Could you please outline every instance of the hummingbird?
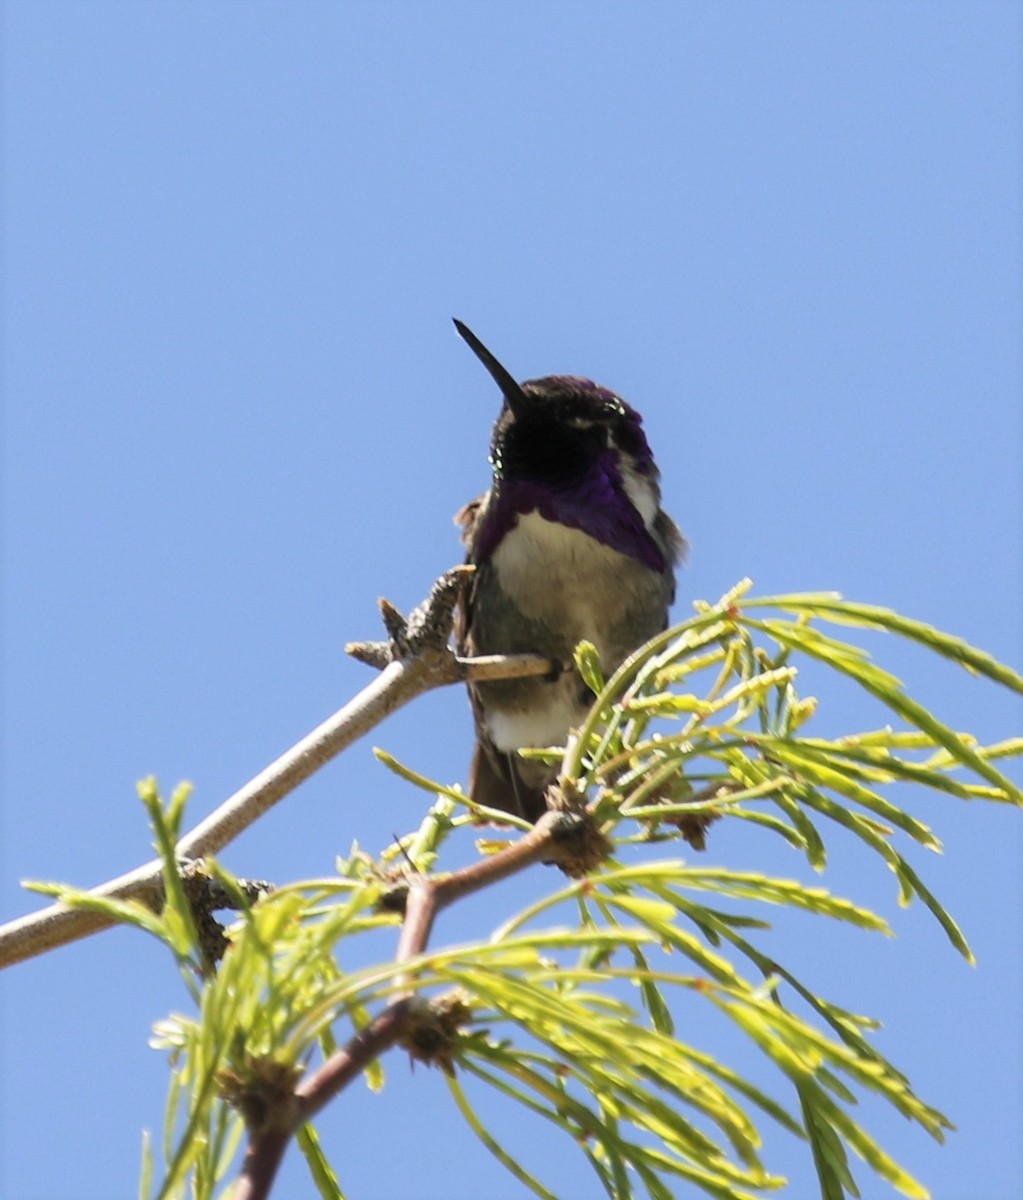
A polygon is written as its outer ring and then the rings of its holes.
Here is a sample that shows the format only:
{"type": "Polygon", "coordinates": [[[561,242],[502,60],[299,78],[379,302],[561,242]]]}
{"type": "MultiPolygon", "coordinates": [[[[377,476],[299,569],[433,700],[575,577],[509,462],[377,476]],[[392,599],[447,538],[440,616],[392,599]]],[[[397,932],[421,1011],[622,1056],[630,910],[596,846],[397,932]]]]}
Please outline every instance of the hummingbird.
{"type": "Polygon", "coordinates": [[[477,803],[535,821],[547,810],[545,792],[557,775],[557,766],[518,756],[521,748],[565,745],[570,730],[582,722],[595,697],[573,665],[573,649],[584,638],[596,646],[605,674],[613,672],[631,652],[665,628],[675,592],[675,568],[686,550],[681,531],[661,507],[659,475],[638,413],[614,392],[586,378],[558,374],[519,383],[462,321],[455,320],[456,329],[498,385],[504,400],[490,442],[491,487],[486,493],[464,506],[456,516],[474,573],[461,599],[456,627],[457,651],[464,656],[530,653],[549,658],[556,666],[549,676],[474,683],[469,688],[477,739],[469,777],[469,796],[477,803]]]}

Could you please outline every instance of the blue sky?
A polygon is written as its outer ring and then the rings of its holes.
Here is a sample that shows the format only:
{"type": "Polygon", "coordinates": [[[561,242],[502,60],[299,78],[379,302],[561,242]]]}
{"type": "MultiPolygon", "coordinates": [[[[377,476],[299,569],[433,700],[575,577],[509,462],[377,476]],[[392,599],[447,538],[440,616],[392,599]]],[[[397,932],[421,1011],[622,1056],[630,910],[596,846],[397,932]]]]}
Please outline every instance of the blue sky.
{"type": "MultiPolygon", "coordinates": [[[[759,593],[830,588],[933,622],[1020,666],[1019,5],[999,2],[523,3],[135,3],[10,0],[5,6],[4,695],[0,915],[31,910],[21,877],[95,884],[150,856],[136,779],[194,780],[196,820],[366,683],[367,670],[343,657],[344,641],[375,635],[378,595],[408,607],[461,552],[450,515],[487,483],[486,448],[499,397],[449,322],[463,317],[519,377],[579,372],[614,388],[642,411],[664,476],[665,502],[691,541],[677,612],[752,575],[759,593]]],[[[897,909],[891,876],[840,842],[825,884],[887,914],[899,934],[894,942],[783,921],[777,944],[827,995],[884,1019],[881,1047],[960,1128],[943,1150],[885,1110],[865,1109],[870,1129],[943,1200],[1004,1200],[1020,1194],[1020,814],[923,797],[913,805],[946,841],[946,856],[913,859],[971,937],[980,965],[967,968],[923,911],[897,909]]],[[[146,1042],[152,1021],[187,1002],[169,962],[138,936],[115,931],[8,971],[0,979],[0,1194],[13,1200],[96,1200],[135,1195],[141,1128],[160,1128],[167,1071],[146,1042]]],[[[471,739],[465,698],[452,690],[399,715],[289,799],[223,856],[236,872],[285,880],[322,874],[354,838],[374,852],[416,823],[424,802],[372,760],[371,742],[443,780],[463,780],[471,739]]],[[[319,1122],[352,1200],[519,1194],[454,1117],[442,1081],[391,1056],[385,1094],[350,1093],[319,1122]]],[[[1020,731],[1019,704],[881,638],[875,650],[944,720],[990,741],[1020,731]]],[[[570,1147],[512,1116],[506,1137],[565,1199],[594,1194],[587,1167],[570,1147]]],[[[551,882],[538,871],[445,918],[437,937],[478,934],[551,882]]],[[[795,854],[727,830],[710,841],[707,861],[799,875],[795,854]]],[[[881,717],[860,697],[824,693],[823,732],[873,727],[881,717]]],[[[800,1200],[815,1194],[801,1151],[781,1137],[767,1155],[800,1200]]],[[[280,1195],[309,1196],[297,1154],[288,1159],[280,1195]]],[[[865,1200],[891,1194],[861,1169],[865,1200]]]]}

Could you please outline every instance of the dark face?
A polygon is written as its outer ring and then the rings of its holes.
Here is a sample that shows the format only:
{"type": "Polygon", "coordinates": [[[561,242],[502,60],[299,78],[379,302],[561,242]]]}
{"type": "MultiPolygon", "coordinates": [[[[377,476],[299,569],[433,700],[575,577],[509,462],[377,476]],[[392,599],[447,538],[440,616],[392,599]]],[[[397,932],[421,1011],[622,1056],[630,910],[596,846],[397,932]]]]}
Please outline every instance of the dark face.
{"type": "Polygon", "coordinates": [[[600,456],[620,449],[631,456],[637,469],[646,474],[651,460],[639,416],[613,393],[586,380],[572,377],[549,377],[523,384],[523,391],[532,403],[516,417],[506,405],[496,425],[491,450],[491,459],[496,479],[516,479],[555,484],[580,478],[600,456]]]}

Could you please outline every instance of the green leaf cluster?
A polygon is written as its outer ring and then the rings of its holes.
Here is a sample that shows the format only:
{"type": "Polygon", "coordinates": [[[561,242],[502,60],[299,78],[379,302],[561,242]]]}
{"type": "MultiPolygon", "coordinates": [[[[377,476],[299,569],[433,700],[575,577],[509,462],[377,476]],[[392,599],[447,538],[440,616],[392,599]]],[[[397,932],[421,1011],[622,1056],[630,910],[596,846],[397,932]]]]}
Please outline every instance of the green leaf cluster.
{"type": "MultiPolygon", "coordinates": [[[[524,824],[474,807],[458,787],[437,784],[379,751],[382,763],[433,798],[422,825],[374,861],[356,847],[331,878],[287,886],[254,905],[214,862],[206,866],[239,900],[226,954],[214,974],[207,970],[173,853],[183,795],[162,810],[151,782],[144,789],[167,876],[167,904],[161,915],[61,890],[69,904],[99,904],[164,941],[183,971],[195,1011],[160,1022],[155,1043],[171,1053],[172,1074],[158,1183],[154,1151],[147,1150],[142,1195],[212,1197],[235,1163],[254,1082],[298,1080],[399,997],[435,1004],[456,995],[468,1016],[440,1062],[456,1108],[486,1147],[534,1195],[554,1195],[519,1150],[500,1143],[475,1098],[484,1091],[507,1097],[564,1131],[589,1162],[605,1194],[619,1200],[642,1194],[661,1200],[688,1194],[743,1200],[785,1187],[770,1169],[762,1122],[808,1142],[824,1200],[858,1196],[848,1151],[907,1197],[927,1195],[853,1115],[858,1095],[873,1094],[940,1141],[951,1125],[872,1044],[877,1023],[823,996],[765,949],[770,913],[786,908],[884,935],[891,931],[883,917],[820,886],[658,854],[662,843],[702,845],[720,821],[741,820],[797,850],[816,873],[826,871],[830,836],[848,833],[895,874],[900,902],[922,901],[962,956],[972,958],[962,931],[910,863],[905,842],[938,852],[936,833],[893,797],[931,793],[1019,806],[1023,795],[1001,767],[1023,750],[1021,737],[987,746],[951,727],[909,695],[899,680],[828,626],[883,632],[911,641],[998,686],[1023,692],[1021,675],[958,639],[889,611],[820,593],[752,599],[746,582],[642,647],[607,679],[592,646],[581,645],[576,661],[596,697],[586,721],[554,756],[563,793],[581,797],[615,853],[596,874],[550,890],[554,876],[536,876],[544,893],[480,942],[426,951],[399,965],[382,954],[375,966],[346,969],[352,939],[398,921],[386,899],[402,869],[440,878],[449,851],[490,819],[524,824]],[[853,681],[883,707],[888,723],[833,739],[812,735],[818,701],[798,693],[799,666],[806,660],[853,681]],[[764,1057],[778,1085],[768,1091],[699,1046],[700,1013],[729,1023],[764,1057]],[[686,1039],[676,1028],[684,1003],[686,1039]]],[[[321,1196],[340,1197],[340,1185],[310,1124],[298,1136],[321,1196]]],[[[476,850],[488,856],[507,843],[479,838],[476,850]]],[[[366,1071],[370,1087],[384,1086],[380,1062],[366,1071]]]]}

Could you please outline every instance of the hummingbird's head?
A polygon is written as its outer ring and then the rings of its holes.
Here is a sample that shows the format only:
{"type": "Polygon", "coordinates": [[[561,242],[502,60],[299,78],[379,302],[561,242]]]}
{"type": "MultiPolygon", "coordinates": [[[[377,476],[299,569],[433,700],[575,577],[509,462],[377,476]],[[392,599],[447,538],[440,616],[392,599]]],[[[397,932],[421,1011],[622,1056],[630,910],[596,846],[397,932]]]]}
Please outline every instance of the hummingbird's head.
{"type": "Polygon", "coordinates": [[[646,477],[655,484],[657,473],[639,414],[613,392],[585,378],[570,376],[549,376],[519,384],[465,325],[456,320],[455,326],[499,386],[505,399],[492,436],[490,459],[496,487],[505,481],[516,480],[555,487],[572,483],[590,474],[601,462],[617,466],[630,477],[646,477]]]}
{"type": "Polygon", "coordinates": [[[474,562],[484,561],[517,526],[521,516],[535,512],[546,521],[582,531],[597,542],[636,559],[657,573],[670,572],[682,549],[681,536],[660,508],[659,475],[638,413],[613,392],[585,378],[553,375],[519,384],[465,325],[456,320],[455,326],[501,389],[504,402],[493,432],[490,457],[494,479],[481,515],[474,562]]]}

